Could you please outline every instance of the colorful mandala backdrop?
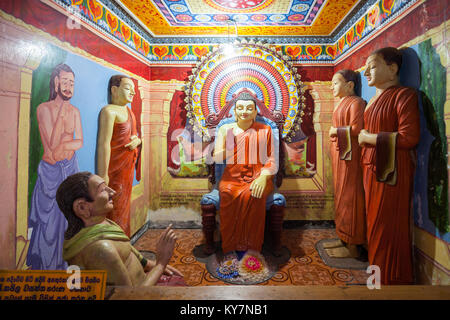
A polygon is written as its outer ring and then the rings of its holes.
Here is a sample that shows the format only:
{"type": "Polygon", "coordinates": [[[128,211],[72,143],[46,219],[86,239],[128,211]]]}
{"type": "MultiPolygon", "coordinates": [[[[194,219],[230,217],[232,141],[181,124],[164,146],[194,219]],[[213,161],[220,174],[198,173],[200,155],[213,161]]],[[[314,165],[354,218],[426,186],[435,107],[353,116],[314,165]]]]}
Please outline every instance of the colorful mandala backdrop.
{"type": "Polygon", "coordinates": [[[248,88],[254,92],[258,98],[264,102],[266,108],[271,112],[278,111],[282,113],[285,120],[283,128],[282,137],[287,138],[295,134],[295,130],[299,130],[304,107],[303,86],[301,78],[296,69],[289,60],[289,57],[280,55],[268,45],[251,41],[242,41],[229,46],[225,45],[220,47],[202,58],[193,71],[186,86],[186,107],[190,121],[196,131],[209,138],[206,120],[210,114],[218,114],[227,102],[231,100],[234,93],[243,88],[248,88]]]}

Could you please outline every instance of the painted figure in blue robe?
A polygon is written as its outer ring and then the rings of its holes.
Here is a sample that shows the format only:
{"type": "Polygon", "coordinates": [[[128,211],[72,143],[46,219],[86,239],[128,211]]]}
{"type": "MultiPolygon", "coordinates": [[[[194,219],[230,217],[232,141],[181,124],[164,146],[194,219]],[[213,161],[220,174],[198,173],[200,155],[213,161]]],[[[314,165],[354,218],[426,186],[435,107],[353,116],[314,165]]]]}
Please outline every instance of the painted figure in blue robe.
{"type": "Polygon", "coordinates": [[[83,144],[83,137],[79,110],[69,103],[74,93],[74,84],[75,74],[67,64],[60,64],[54,68],[50,78],[50,96],[48,101],[39,105],[37,109],[37,119],[44,152],[38,167],[38,174],[31,202],[31,210],[29,218],[29,226],[32,230],[30,244],[27,256],[27,265],[34,270],[63,270],[67,268],[67,264],[63,259],[62,254],[64,235],[67,225],[67,221],[59,209],[55,198],[57,189],[62,181],[79,170],[75,151],[81,148],[83,144]]]}

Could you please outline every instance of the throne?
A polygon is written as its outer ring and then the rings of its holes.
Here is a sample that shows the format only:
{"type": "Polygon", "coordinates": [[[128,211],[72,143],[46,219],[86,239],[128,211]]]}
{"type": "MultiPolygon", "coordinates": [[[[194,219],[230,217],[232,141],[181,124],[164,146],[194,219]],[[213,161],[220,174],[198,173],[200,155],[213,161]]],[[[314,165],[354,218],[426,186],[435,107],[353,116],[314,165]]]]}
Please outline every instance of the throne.
{"type": "MultiPolygon", "coordinates": [[[[274,140],[274,146],[279,149],[275,153],[279,158],[279,169],[277,173],[274,177],[274,191],[267,197],[266,204],[265,240],[271,244],[270,248],[272,253],[276,256],[281,256],[281,237],[284,214],[284,209],[286,206],[286,201],[284,196],[276,191],[281,186],[284,161],[284,157],[283,152],[280,152],[280,144],[282,129],[284,122],[284,117],[282,113],[278,111],[269,111],[261,100],[260,100],[250,90],[244,89],[240,93],[244,91],[252,95],[259,110],[256,120],[270,126],[274,140]]],[[[206,242],[204,248],[204,253],[209,255],[215,252],[214,235],[216,227],[216,213],[220,206],[220,197],[218,187],[226,165],[213,163],[209,169],[210,174],[209,179],[213,187],[211,191],[203,196],[201,200],[202,220],[202,228],[206,242]]],[[[233,117],[228,112],[238,99],[239,94],[235,93],[218,114],[210,114],[206,120],[206,126],[210,129],[217,130],[223,125],[235,121],[233,117]]]]}

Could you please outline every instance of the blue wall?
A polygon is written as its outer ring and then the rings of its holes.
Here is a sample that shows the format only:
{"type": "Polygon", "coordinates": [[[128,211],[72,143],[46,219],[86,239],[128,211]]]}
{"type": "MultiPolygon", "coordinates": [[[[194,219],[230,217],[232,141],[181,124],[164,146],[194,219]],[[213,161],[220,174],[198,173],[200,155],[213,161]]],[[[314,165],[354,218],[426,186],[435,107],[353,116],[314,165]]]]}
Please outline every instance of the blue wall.
{"type": "MultiPolygon", "coordinates": [[[[77,151],[78,160],[80,171],[85,171],[95,172],[95,161],[98,126],[98,118],[101,108],[107,104],[107,88],[108,82],[111,76],[120,73],[115,70],[103,66],[80,56],[74,54],[68,53],[65,63],[71,67],[75,74],[75,82],[74,95],[70,102],[80,110],[83,133],[83,147],[77,151]]],[[[133,184],[134,185],[138,184],[135,178],[133,184]]]]}

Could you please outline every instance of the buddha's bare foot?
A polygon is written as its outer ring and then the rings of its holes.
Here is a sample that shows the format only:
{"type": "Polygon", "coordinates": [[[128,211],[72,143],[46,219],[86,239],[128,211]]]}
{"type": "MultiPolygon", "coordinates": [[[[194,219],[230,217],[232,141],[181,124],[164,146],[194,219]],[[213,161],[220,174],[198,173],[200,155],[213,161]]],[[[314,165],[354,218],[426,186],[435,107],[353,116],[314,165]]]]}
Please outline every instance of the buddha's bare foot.
{"type": "Polygon", "coordinates": [[[358,253],[356,245],[348,245],[346,248],[345,246],[336,248],[326,249],[325,250],[330,257],[335,258],[354,258],[358,256],[358,253]]]}
{"type": "Polygon", "coordinates": [[[346,245],[339,239],[336,240],[331,240],[323,243],[323,248],[325,249],[329,249],[333,248],[342,247],[346,245]]]}

